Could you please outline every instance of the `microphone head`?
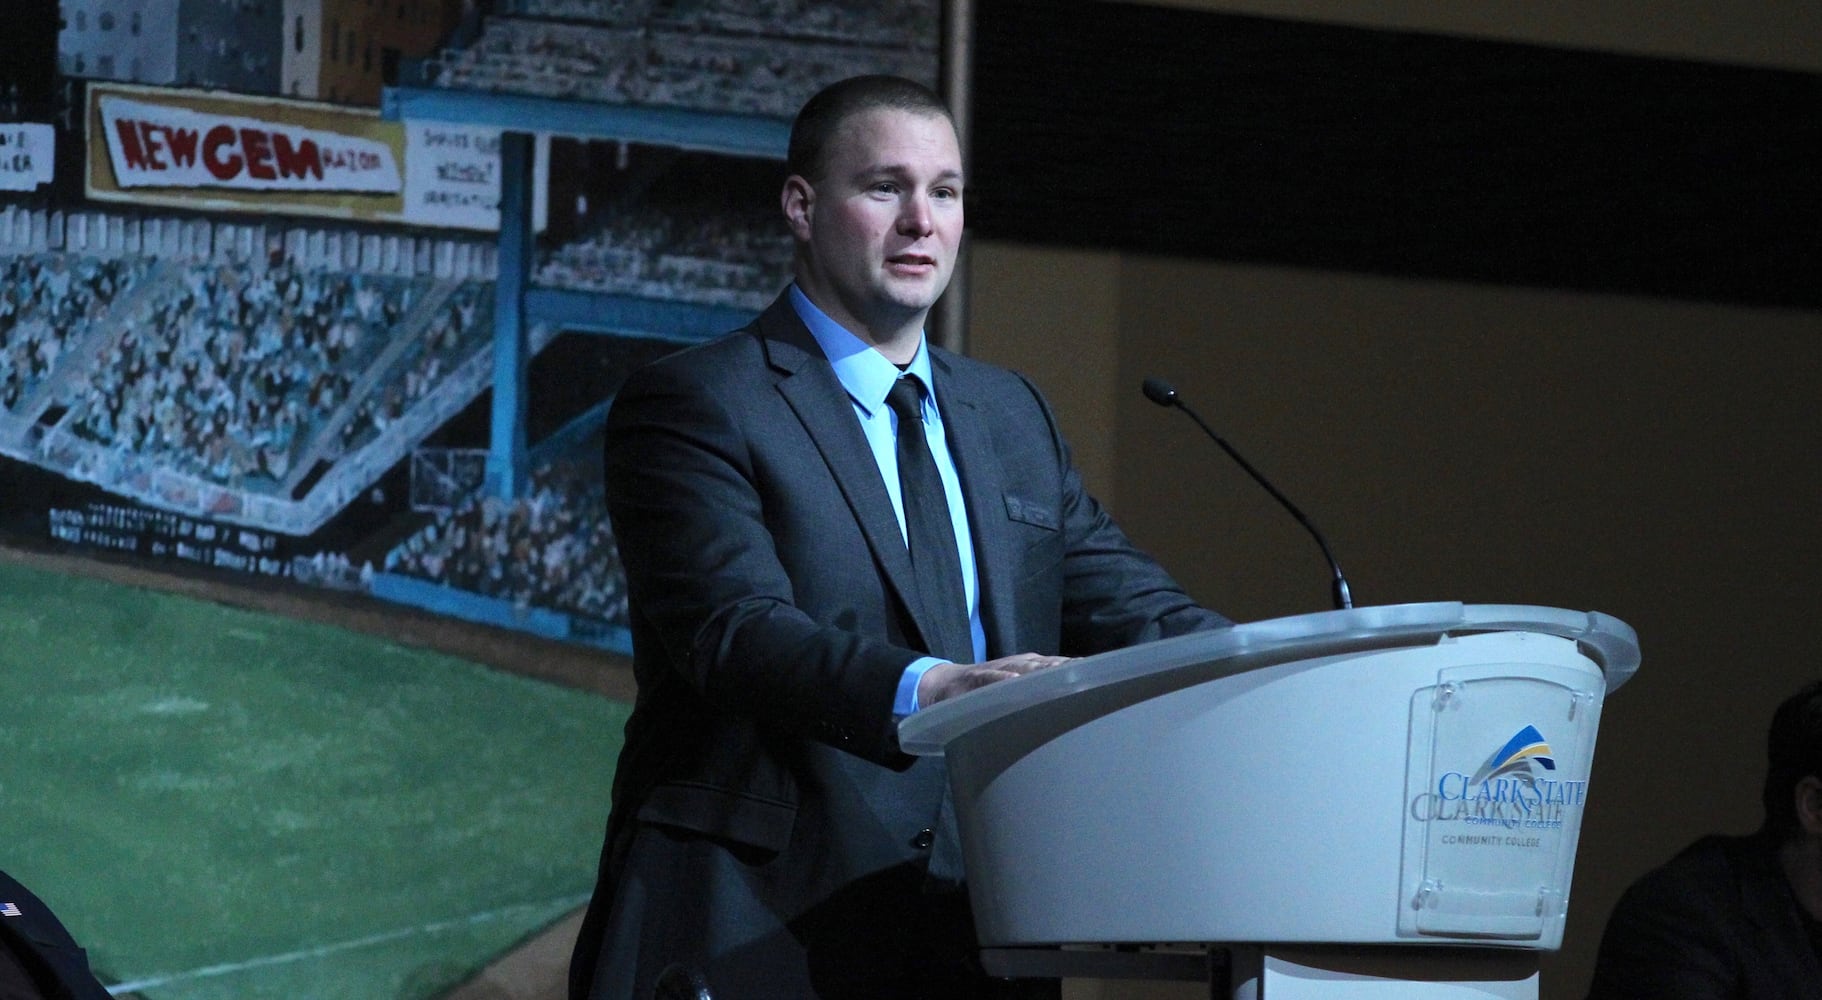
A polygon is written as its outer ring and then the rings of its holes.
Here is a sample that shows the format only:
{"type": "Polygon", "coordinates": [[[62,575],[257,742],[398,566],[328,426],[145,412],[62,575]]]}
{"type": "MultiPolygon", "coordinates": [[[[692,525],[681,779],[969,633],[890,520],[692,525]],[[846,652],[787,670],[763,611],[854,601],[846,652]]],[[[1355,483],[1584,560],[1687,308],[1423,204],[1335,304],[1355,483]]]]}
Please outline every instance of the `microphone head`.
{"type": "Polygon", "coordinates": [[[1172,407],[1178,405],[1177,392],[1171,384],[1162,379],[1155,376],[1148,376],[1143,379],[1142,387],[1143,393],[1149,400],[1162,407],[1172,407]]]}

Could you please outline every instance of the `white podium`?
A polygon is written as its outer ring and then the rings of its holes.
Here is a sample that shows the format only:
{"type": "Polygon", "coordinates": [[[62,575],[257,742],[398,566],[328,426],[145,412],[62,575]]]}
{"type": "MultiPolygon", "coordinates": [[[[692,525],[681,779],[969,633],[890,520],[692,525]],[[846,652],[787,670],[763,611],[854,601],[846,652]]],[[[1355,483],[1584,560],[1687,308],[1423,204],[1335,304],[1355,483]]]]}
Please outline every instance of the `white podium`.
{"type": "Polygon", "coordinates": [[[900,726],[900,744],[911,754],[946,756],[977,925],[989,969],[1003,975],[1146,975],[1210,979],[1214,996],[1270,999],[1537,997],[1536,952],[1560,947],[1602,701],[1638,668],[1634,630],[1606,614],[1535,607],[1433,603],[1352,609],[1257,622],[1103,654],[989,687],[909,716],[900,726]]]}

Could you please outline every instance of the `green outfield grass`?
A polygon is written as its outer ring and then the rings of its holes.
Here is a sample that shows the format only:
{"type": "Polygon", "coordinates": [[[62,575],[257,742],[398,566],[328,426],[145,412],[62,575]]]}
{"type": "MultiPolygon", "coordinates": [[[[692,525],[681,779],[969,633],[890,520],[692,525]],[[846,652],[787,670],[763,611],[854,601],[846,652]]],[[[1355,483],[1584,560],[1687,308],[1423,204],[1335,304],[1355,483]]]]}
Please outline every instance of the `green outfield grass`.
{"type": "Polygon", "coordinates": [[[592,882],[626,705],[357,633],[89,579],[0,563],[0,865],[43,897],[69,925],[105,981],[131,986],[147,998],[409,1000],[435,996],[584,901],[592,882]]]}

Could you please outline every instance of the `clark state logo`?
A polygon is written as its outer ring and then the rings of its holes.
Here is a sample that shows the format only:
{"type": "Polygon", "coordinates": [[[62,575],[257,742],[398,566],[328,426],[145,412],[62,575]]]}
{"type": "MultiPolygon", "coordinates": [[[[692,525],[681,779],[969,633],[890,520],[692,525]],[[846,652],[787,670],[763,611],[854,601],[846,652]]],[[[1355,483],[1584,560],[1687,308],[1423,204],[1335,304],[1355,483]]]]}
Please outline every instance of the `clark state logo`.
{"type": "Polygon", "coordinates": [[[1556,765],[1549,745],[1535,726],[1527,724],[1485,762],[1469,783],[1473,786],[1511,773],[1519,781],[1533,784],[1535,773],[1532,766],[1538,765],[1547,771],[1555,771],[1556,765]]]}
{"type": "Polygon", "coordinates": [[[1562,781],[1549,777],[1558,767],[1550,745],[1535,725],[1525,725],[1494,752],[1472,776],[1454,770],[1441,774],[1433,793],[1420,796],[1412,804],[1413,818],[1422,822],[1437,821],[1544,830],[1562,829],[1568,809],[1581,807],[1586,799],[1587,781],[1562,781]]]}

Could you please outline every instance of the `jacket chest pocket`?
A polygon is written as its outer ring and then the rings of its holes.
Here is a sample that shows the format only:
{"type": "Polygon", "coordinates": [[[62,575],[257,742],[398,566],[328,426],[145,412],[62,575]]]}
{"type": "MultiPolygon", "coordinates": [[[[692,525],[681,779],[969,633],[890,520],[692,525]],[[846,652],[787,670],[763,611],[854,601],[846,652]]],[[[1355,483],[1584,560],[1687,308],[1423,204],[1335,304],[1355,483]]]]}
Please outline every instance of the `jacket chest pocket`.
{"type": "Polygon", "coordinates": [[[1022,579],[1050,569],[1062,558],[1062,533],[1060,529],[1060,515],[1056,507],[1014,494],[1004,494],[1004,507],[1012,537],[1016,540],[1014,550],[1020,554],[1021,563],[1019,574],[1022,579]]]}

